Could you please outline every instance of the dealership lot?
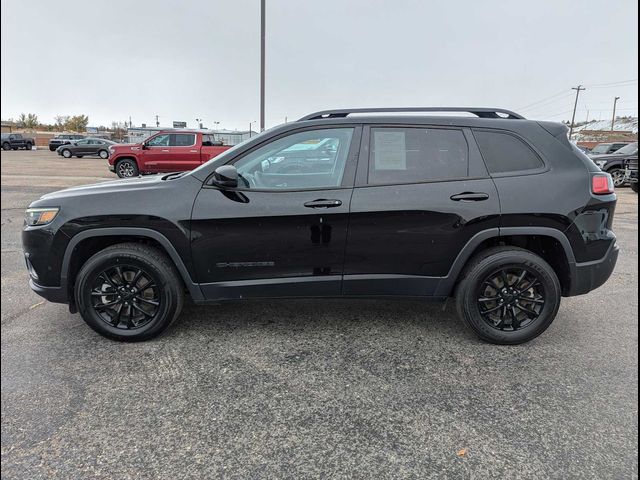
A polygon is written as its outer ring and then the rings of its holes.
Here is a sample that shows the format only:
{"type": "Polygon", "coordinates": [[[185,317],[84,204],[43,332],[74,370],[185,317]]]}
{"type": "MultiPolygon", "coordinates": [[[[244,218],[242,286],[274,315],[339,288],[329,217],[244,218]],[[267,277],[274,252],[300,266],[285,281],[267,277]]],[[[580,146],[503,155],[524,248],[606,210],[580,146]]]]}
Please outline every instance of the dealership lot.
{"type": "Polygon", "coordinates": [[[586,296],[564,299],[558,318],[546,333],[526,346],[500,347],[479,342],[460,324],[452,308],[414,301],[266,301],[208,307],[187,306],[180,320],[158,339],[142,344],[118,344],[98,336],[64,306],[46,303],[29,290],[19,241],[23,212],[28,203],[42,194],[65,187],[115,178],[101,158],[63,159],[52,152],[2,151],[2,478],[85,478],[89,476],[121,478],[154,478],[232,476],[301,478],[339,475],[347,477],[486,478],[522,477],[637,478],[637,243],[638,197],[628,189],[621,189],[615,225],[622,251],[615,273],[607,284],[586,296]]]}

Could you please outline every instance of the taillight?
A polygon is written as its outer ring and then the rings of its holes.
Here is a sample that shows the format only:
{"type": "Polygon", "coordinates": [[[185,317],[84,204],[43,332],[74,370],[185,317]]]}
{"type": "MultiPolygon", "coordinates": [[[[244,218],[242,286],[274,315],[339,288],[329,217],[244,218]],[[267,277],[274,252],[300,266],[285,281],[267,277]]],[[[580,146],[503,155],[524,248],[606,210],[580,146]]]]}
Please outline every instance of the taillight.
{"type": "Polygon", "coordinates": [[[612,178],[609,174],[597,174],[592,177],[592,190],[593,194],[600,195],[610,194],[614,193],[614,184],[612,178]]]}

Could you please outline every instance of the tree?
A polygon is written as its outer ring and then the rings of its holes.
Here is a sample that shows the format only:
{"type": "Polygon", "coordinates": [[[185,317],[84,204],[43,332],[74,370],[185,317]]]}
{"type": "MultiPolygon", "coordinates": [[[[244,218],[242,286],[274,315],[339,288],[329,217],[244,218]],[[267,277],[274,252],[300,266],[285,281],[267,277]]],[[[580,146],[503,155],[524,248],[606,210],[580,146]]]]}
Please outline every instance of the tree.
{"type": "Polygon", "coordinates": [[[77,132],[85,132],[90,119],[85,115],[76,115],[69,118],[65,124],[65,129],[77,132]]]}
{"type": "Polygon", "coordinates": [[[21,113],[18,119],[17,123],[19,127],[28,128],[36,128],[39,124],[37,115],[30,113],[29,114],[21,113]]]}
{"type": "Polygon", "coordinates": [[[65,126],[69,120],[70,117],[65,115],[58,115],[54,117],[56,130],[61,131],[65,130],[65,126]]]}

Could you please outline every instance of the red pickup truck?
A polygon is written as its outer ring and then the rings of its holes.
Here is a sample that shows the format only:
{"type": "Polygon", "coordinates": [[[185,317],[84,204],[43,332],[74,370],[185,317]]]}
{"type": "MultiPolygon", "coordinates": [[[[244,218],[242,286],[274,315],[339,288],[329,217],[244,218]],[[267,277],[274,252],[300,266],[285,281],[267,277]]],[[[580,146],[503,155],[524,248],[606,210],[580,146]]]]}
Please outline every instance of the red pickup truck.
{"type": "Polygon", "coordinates": [[[177,130],[162,131],[137,144],[117,144],[109,147],[109,169],[122,178],[137,176],[141,174],[183,171],[191,170],[230,148],[214,140],[214,134],[200,131],[177,130]]]}

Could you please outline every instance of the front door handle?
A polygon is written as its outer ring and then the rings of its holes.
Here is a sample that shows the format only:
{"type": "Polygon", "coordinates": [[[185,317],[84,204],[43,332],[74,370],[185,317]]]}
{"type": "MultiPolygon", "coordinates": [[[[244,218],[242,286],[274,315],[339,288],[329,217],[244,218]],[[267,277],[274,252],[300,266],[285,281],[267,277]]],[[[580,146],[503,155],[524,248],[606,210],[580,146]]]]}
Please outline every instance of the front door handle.
{"type": "Polygon", "coordinates": [[[316,199],[318,200],[311,201],[304,203],[304,206],[308,208],[333,208],[338,207],[342,205],[342,201],[335,199],[316,199]]]}
{"type": "Polygon", "coordinates": [[[450,197],[452,201],[483,201],[489,199],[489,195],[485,193],[479,192],[462,192],[464,193],[457,194],[450,197]]]}

